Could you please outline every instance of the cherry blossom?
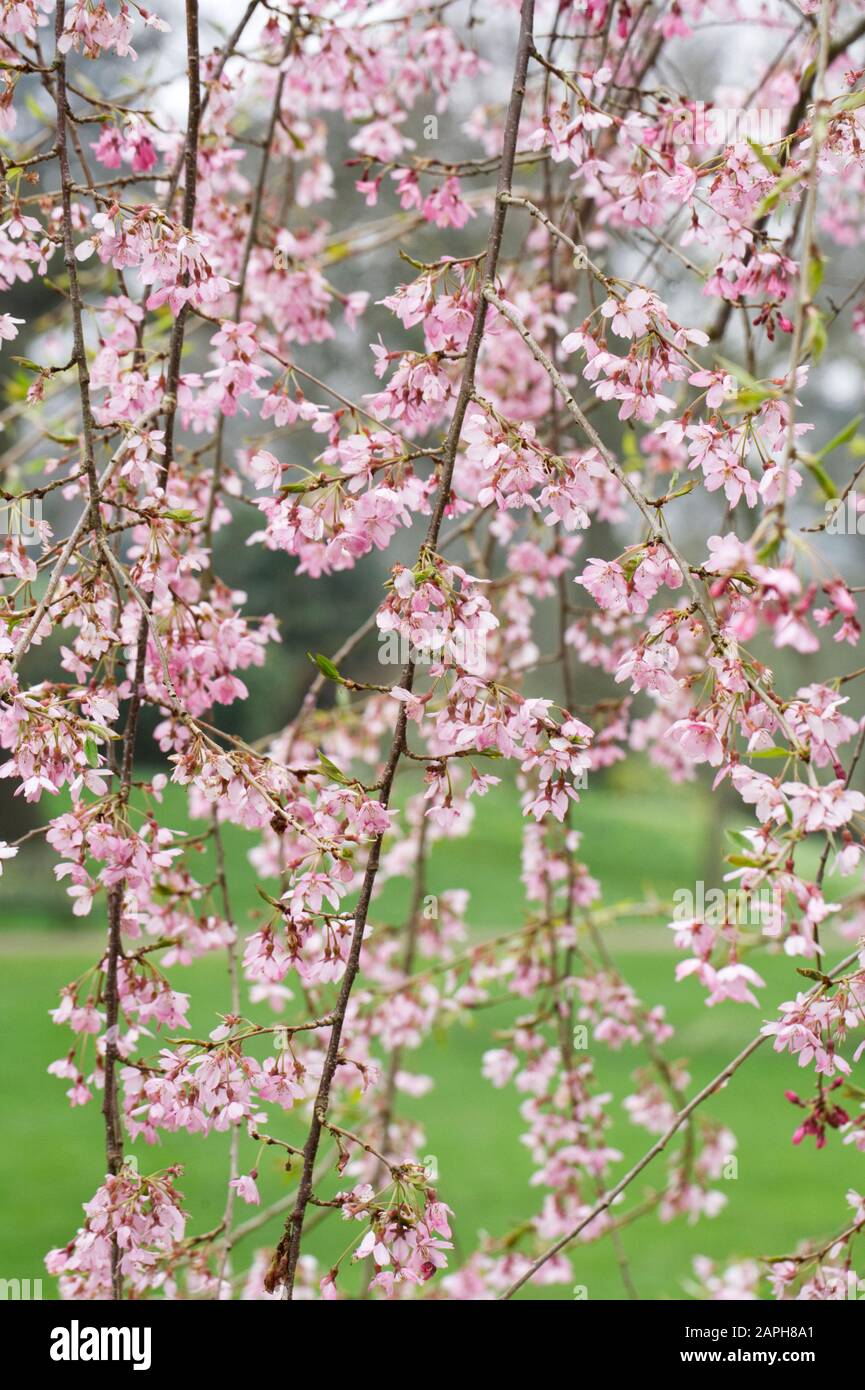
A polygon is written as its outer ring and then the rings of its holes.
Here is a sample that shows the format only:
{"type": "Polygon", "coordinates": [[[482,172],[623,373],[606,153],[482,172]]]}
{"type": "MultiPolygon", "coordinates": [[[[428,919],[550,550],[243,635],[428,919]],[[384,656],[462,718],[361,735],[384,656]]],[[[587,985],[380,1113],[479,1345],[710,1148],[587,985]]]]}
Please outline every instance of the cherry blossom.
{"type": "MultiPolygon", "coordinates": [[[[44,1003],[57,1030],[57,1104],[101,1109],[105,1148],[77,1234],[46,1260],[64,1298],[350,1298],[491,1300],[572,1284],[580,1242],[610,1243],[627,1296],[634,1292],[618,1235],[632,1219],[702,1225],[724,1207],[724,1160],[737,1149],[713,1102],[760,1045],[779,1080],[792,1055],[803,1075],[794,1146],[865,1145],[865,1119],[856,1109],[865,999],[860,599],[852,541],[861,513],[858,421],[826,423],[839,398],[833,366],[860,367],[865,304],[850,267],[863,227],[862,25],[853,3],[738,7],[743,91],[787,123],[772,142],[695,126],[733,100],[699,45],[718,12],[704,0],[663,7],[515,0],[482,25],[470,6],[276,0],[214,28],[189,0],[167,20],[125,0],[70,0],[54,12],[45,0],[5,3],[0,109],[6,198],[0,232],[0,284],[27,317],[0,314],[10,373],[1,421],[9,444],[0,551],[0,779],[38,818],[0,845],[0,874],[14,884],[39,836],[71,916],[102,935],[88,968],[44,1003]],[[615,900],[586,829],[588,798],[628,760],[650,777],[659,833],[677,836],[662,792],[667,778],[733,801],[720,910],[615,900]],[[479,1234],[429,1162],[423,1099],[442,1078],[421,1047],[464,1027],[484,1028],[478,1092],[515,1105],[532,1174],[512,1227],[479,1234]],[[667,924],[667,981],[727,1018],[757,1010],[754,1042],[697,1092],[663,1001],[643,997],[617,965],[619,923],[667,924]],[[284,727],[270,728],[251,692],[276,679],[280,628],[242,576],[264,565],[289,614],[313,584],[375,594],[367,621],[351,634],[340,609],[309,653],[307,684],[278,680],[284,727]],[[465,884],[433,880],[448,841],[480,854],[491,806],[520,826],[512,918],[483,935],[465,884]],[[172,1154],[178,1132],[225,1153],[221,1220],[183,1211],[172,1154]],[[271,1247],[238,1254],[245,1204],[285,1223],[271,1247]],[[198,983],[204,956],[227,963],[222,1011],[202,1022],[198,983]],[[254,911],[237,910],[233,849],[241,841],[258,888],[254,911]],[[617,1144],[622,1120],[650,1138],[635,1167],[617,1144]],[[607,1049],[634,1060],[624,1087],[605,1066],[607,1049]],[[168,1166],[142,1177],[135,1159],[160,1145],[168,1166]],[[779,1004],[763,961],[775,956],[788,981],[779,1004]],[[292,1169],[290,1202],[265,1154],[292,1169]]],[[[783,1300],[837,1298],[850,1268],[850,1235],[767,1261],[765,1286],[783,1300]]],[[[758,1298],[763,1268],[749,1257],[715,1264],[694,1248],[692,1293],[715,1300],[758,1298]]]]}

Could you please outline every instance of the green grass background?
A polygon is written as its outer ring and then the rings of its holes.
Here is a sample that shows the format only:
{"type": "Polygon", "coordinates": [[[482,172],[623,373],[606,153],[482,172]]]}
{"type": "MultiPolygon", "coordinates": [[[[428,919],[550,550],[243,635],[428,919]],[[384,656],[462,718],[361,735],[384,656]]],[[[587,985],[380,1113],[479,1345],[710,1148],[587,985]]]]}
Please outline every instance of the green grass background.
{"type": "MultiPolygon", "coordinates": [[[[47,1064],[66,1050],[67,1037],[47,1016],[61,986],[90,966],[100,950],[96,916],[82,925],[69,916],[65,897],[52,880],[50,853],[37,841],[6,867],[1,948],[3,1038],[0,1091],[5,1137],[0,1153],[0,1278],[42,1278],[45,1296],[57,1296],[41,1265],[45,1250],[70,1239],[103,1172],[100,1102],[69,1111],[62,1083],[47,1075],[47,1064]]],[[[646,1299],[687,1298],[693,1257],[702,1253],[722,1261],[742,1255],[785,1253],[804,1235],[823,1237],[845,1224],[847,1187],[863,1188],[865,1159],[833,1133],[824,1151],[789,1142],[799,1114],[783,1097],[785,1087],[809,1090],[809,1079],[766,1045],[706,1109],[738,1135],[738,1178],[721,1183],[729,1202],[719,1217],[690,1225],[681,1218],[664,1225],[651,1213],[622,1233],[636,1289],[646,1299]]],[[[431,1039],[404,1064],[435,1077],[436,1088],[423,1099],[398,1098],[401,1109],[422,1121],[439,1168],[439,1192],[455,1211],[456,1258],[472,1252],[482,1231],[501,1236],[540,1208],[543,1190],[527,1186],[532,1163],[521,1141],[520,1098],[512,1087],[496,1091],[480,1076],[481,1054],[492,1045],[490,1030],[506,1026],[517,1010],[508,1005],[487,1009],[431,1039]]],[[[603,884],[604,903],[640,899],[651,891],[664,898],[705,876],[710,814],[709,795],[698,787],[672,788],[656,774],[616,771],[584,794],[575,818],[584,838],[580,853],[603,884]]],[[[696,981],[673,982],[677,952],[667,929],[635,916],[604,928],[612,956],[646,1003],[664,1003],[677,1035],[665,1048],[669,1058],[688,1057],[692,1092],[711,1078],[799,986],[794,963],[781,955],[756,962],[767,983],[759,1010],[729,1003],[708,1010],[696,981]]],[[[520,817],[513,790],[504,785],[480,803],[471,837],[435,846],[430,867],[429,892],[461,887],[471,891],[470,922],[477,938],[520,926],[520,817]]],[[[155,1149],[140,1142],[132,1148],[144,1173],[178,1161],[186,1168],[180,1183],[196,1231],[212,1228],[222,1215],[228,1140],[168,1134],[155,1149]]],[[[591,1049],[600,1085],[615,1092],[611,1138],[629,1164],[651,1140],[629,1123],[620,1103],[642,1054],[629,1048],[615,1054],[597,1044],[591,1049]]],[[[174,972],[177,987],[192,992],[192,1032],[209,1029],[228,1002],[225,959],[213,957],[174,972]]],[[[573,1250],[574,1282],[587,1286],[589,1299],[625,1297],[608,1240],[573,1250]]],[[[255,877],[245,857],[251,839],[229,827],[227,839],[233,900],[242,931],[256,902],[255,877]]],[[[290,1193],[297,1175],[286,1175],[276,1151],[267,1150],[258,1168],[264,1204],[290,1193]]],[[[316,1230],[310,1247],[326,1263],[339,1255],[354,1232],[335,1217],[316,1230]]],[[[279,1235],[280,1218],[236,1248],[235,1272],[279,1235]]],[[[401,921],[407,889],[390,885],[375,906],[379,920],[401,921]]],[[[302,1121],[270,1107],[273,1130],[292,1143],[302,1139],[302,1121]]],[[[624,1211],[662,1179],[662,1157],[632,1186],[624,1211]]],[[[184,825],[181,796],[171,789],[165,823],[184,825]]],[[[523,1296],[570,1299],[571,1288],[526,1290],[523,1296]]],[[[241,1140],[241,1170],[253,1163],[256,1145],[241,1140]]],[[[843,949],[831,942],[830,961],[843,949]]],[[[241,1205],[239,1220],[255,1212],[241,1205]]]]}

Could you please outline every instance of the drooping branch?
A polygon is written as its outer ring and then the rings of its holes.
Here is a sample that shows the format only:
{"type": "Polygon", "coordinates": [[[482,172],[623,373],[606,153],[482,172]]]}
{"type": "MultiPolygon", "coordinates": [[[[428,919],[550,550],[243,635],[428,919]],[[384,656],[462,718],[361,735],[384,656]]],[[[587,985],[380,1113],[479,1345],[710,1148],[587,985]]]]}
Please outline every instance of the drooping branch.
{"type": "MultiPolygon", "coordinates": [[[[660,1137],[628,1171],[576,1225],[544,1251],[499,1297],[504,1300],[512,1298],[546,1263],[567,1246],[617,1199],[665,1148],[683,1125],[703,1103],[721,1090],[738,1070],[769,1038],[762,1032],[754,1037],[730,1062],[679,1111],[660,1137]]],[[[837,964],[827,977],[833,980],[859,959],[859,951],[853,951],[837,964]]],[[[808,998],[815,998],[826,988],[822,983],[809,992],[808,998]]]]}
{"type": "MultiPolygon", "coordinates": [[[[105,1047],[103,1111],[106,1135],[106,1153],[109,1174],[117,1176],[123,1163],[123,1143],[117,1080],[119,1053],[117,1036],[120,1018],[118,972],[122,951],[123,910],[126,880],[122,879],[111,888],[108,899],[108,944],[105,966],[106,1043],[105,1047]]],[[[149,594],[147,611],[140,616],[131,691],[123,737],[119,786],[114,811],[116,823],[124,829],[133,781],[138,727],[143,698],[151,597],[149,594]]],[[[184,224],[191,230],[195,210],[200,99],[199,76],[198,0],[186,0],[186,23],[189,103],[186,154],[186,185],[184,191],[184,224]]],[[[178,313],[172,332],[165,400],[165,436],[166,452],[162,472],[163,487],[167,480],[173,456],[173,436],[186,310],[185,303],[178,313]]],[[[113,1289],[115,1298],[123,1297],[117,1240],[115,1235],[113,1259],[113,1289]]]]}
{"type": "Polygon", "coordinates": [[[100,510],[100,488],[95,459],[95,424],[90,393],[90,378],[83,324],[83,309],[73,237],[72,189],[73,183],[67,141],[69,114],[66,85],[66,58],[60,46],[65,20],[65,0],[58,0],[55,9],[56,76],[53,85],[57,116],[57,132],[56,145],[61,184],[62,225],[64,261],[69,284],[73,340],[73,357],[76,367],[80,398],[83,447],[83,466],[87,477],[90,503],[87,527],[98,536],[102,526],[100,510]]]}
{"type": "MultiPolygon", "coordinates": [[[[380,858],[383,834],[377,835],[371,845],[354,918],[354,926],[331,1033],[304,1152],[304,1159],[297,1199],[265,1282],[270,1291],[284,1284],[287,1298],[291,1300],[300,1252],[305,1213],[312,1194],[312,1175],[329,1103],[331,1083],[338,1064],[340,1042],[349,998],[359,967],[363,937],[380,858]]],[[[464,419],[474,388],[475,373],[488,308],[483,293],[478,298],[465,355],[462,377],[442,458],[441,475],[424,544],[418,555],[435,550],[448,500],[464,419]]],[[[534,0],[522,0],[514,74],[503,136],[503,148],[497,194],[510,191],[533,32],[534,0]]],[[[396,772],[404,748],[406,725],[406,706],[401,703],[391,748],[381,780],[379,803],[387,809],[396,772]]],[[[489,282],[496,274],[507,210],[503,199],[497,195],[488,239],[484,273],[489,282]]],[[[401,677],[400,685],[410,693],[414,679],[414,665],[410,660],[401,677]]]]}
{"type": "MultiPolygon", "coordinates": [[[[503,301],[492,288],[486,287],[484,292],[488,300],[516,330],[557,387],[569,412],[587,439],[597,450],[612,475],[636,505],[647,524],[651,538],[662,545],[676,561],[697,610],[705,621],[708,632],[717,653],[723,655],[729,645],[711,608],[711,600],[700,591],[693,577],[692,568],[674,543],[668,529],[662,529],[657,519],[657,510],[639,490],[614,456],[571,393],[557,368],[533,337],[514,309],[503,301]]],[[[797,740],[783,712],[754,677],[745,669],[744,679],[757,698],[767,707],[789,740],[792,748],[797,747],[797,740]]],[[[815,781],[814,768],[808,763],[808,773],[813,785],[815,781]]]]}

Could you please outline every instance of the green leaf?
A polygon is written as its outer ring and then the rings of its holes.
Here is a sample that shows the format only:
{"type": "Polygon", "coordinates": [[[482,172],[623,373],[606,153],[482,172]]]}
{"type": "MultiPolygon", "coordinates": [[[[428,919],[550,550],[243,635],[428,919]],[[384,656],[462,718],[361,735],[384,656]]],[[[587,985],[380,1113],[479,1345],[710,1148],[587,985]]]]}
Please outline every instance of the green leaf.
{"type": "Polygon", "coordinates": [[[638,566],[645,557],[645,553],[642,549],[629,555],[621,561],[621,566],[624,573],[630,583],[638,566]]]}
{"type": "Polygon", "coordinates": [[[120,738],[120,734],[94,721],[88,721],[85,727],[103,740],[116,740],[120,738]]]}
{"type": "Polygon", "coordinates": [[[21,400],[25,398],[30,388],[30,378],[22,371],[17,371],[10,375],[5,387],[5,392],[8,400],[11,401],[21,400]]]}
{"type": "Polygon", "coordinates": [[[260,885],[256,884],[256,890],[261,898],[271,906],[280,912],[284,912],[284,905],[267,893],[260,885]]]}
{"type": "Polygon", "coordinates": [[[47,117],[39,104],[31,94],[28,94],[25,99],[25,105],[30,114],[40,121],[46,121],[47,117]]]}
{"type": "Polygon", "coordinates": [[[817,459],[822,460],[834,449],[849,442],[856,433],[865,416],[860,414],[855,417],[825,445],[816,454],[817,459]]]}
{"type": "Polygon", "coordinates": [[[738,390],[735,399],[735,404],[746,411],[752,411],[758,408],[767,400],[779,398],[779,393],[773,388],[759,387],[755,389],[749,388],[738,390]]]}
{"type": "Polygon", "coordinates": [[[634,433],[626,430],[622,438],[622,448],[627,461],[634,461],[642,459],[634,433]]]}
{"type": "Polygon", "coordinates": [[[721,363],[727,373],[735,377],[736,380],[742,384],[754,388],[759,388],[759,382],[741,366],[731,360],[719,355],[717,360],[721,363]]]}
{"type": "Polygon", "coordinates": [[[725,833],[729,836],[732,841],[747,851],[752,849],[751,843],[747,836],[742,832],[734,829],[727,828],[725,833]]]}
{"type": "Polygon", "coordinates": [[[779,757],[789,757],[790,753],[786,749],[773,746],[765,749],[757,750],[750,754],[750,758],[765,759],[779,757]]]}
{"type": "Polygon", "coordinates": [[[780,547],[779,537],[775,536],[762,547],[758,552],[757,557],[760,563],[764,564],[776,556],[780,547]]]}
{"type": "Polygon", "coordinates": [[[783,172],[782,167],[774,157],[761,145],[757,141],[747,138],[747,142],[753,152],[763,165],[771,172],[776,175],[780,176],[783,172]]]}
{"type": "Polygon", "coordinates": [[[694,479],[689,479],[673,491],[669,491],[666,495],[667,501],[670,501],[688,494],[693,490],[695,483],[694,479]]]}
{"type": "Polygon", "coordinates": [[[812,304],[807,311],[808,329],[806,340],[807,351],[818,361],[822,356],[828,342],[828,337],[823,314],[812,304]]]}
{"type": "Polygon", "coordinates": [[[820,254],[813,254],[809,259],[806,270],[806,282],[809,298],[813,299],[823,282],[825,271],[825,262],[820,254]]]}
{"type": "Polygon", "coordinates": [[[793,187],[803,176],[803,172],[798,170],[789,172],[779,179],[775,186],[760,202],[752,214],[752,221],[761,221],[776,207],[782,195],[793,187]]]}
{"type": "Polygon", "coordinates": [[[88,736],[85,740],[84,749],[87,760],[90,767],[97,768],[99,761],[98,746],[93,738],[88,736]]]}
{"type": "Polygon", "coordinates": [[[338,782],[343,785],[351,785],[352,779],[348,777],[329,759],[319,749],[319,763],[322,770],[327,774],[330,779],[338,782]]]}
{"type": "Polygon", "coordinates": [[[318,667],[319,671],[328,679],[341,683],[343,679],[337,667],[330,658],[321,653],[314,653],[308,652],[307,655],[309,660],[318,667]]]}
{"type": "Polygon", "coordinates": [[[756,408],[766,400],[779,398],[780,393],[777,388],[759,381],[738,364],[720,355],[717,360],[721,363],[725,371],[732,375],[739,384],[739,389],[735,399],[737,404],[746,409],[756,408]]]}
{"type": "Polygon", "coordinates": [[[809,968],[797,967],[797,973],[808,979],[824,984],[831,984],[832,982],[828,977],[817,970],[809,968]]]}
{"type": "Polygon", "coordinates": [[[837,489],[831,478],[823,467],[818,458],[806,458],[806,466],[819,485],[822,492],[827,499],[835,499],[838,495],[837,489]]]}

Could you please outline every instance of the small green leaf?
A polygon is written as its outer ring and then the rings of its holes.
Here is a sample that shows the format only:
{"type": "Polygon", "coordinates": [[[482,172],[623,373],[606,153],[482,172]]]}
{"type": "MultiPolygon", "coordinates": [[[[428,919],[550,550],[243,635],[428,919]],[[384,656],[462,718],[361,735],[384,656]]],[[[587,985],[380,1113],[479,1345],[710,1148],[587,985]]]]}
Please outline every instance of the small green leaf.
{"type": "Polygon", "coordinates": [[[726,372],[733,376],[740,386],[735,399],[736,404],[746,409],[755,409],[766,400],[779,398],[780,393],[777,388],[759,381],[737,363],[719,355],[718,360],[726,372]]]}
{"type": "Polygon", "coordinates": [[[691,479],[685,482],[679,487],[674,490],[666,494],[667,502],[686,495],[692,491],[695,485],[695,481],[691,479]]]}
{"type": "Polygon", "coordinates": [[[828,342],[828,337],[823,314],[812,304],[807,311],[808,329],[806,340],[807,351],[814,357],[815,361],[822,357],[828,342]]]}
{"type": "Polygon", "coordinates": [[[865,417],[860,414],[856,416],[825,445],[818,452],[816,456],[820,461],[836,448],[851,441],[865,417]]]}
{"type": "Polygon", "coordinates": [[[781,166],[775,158],[761,145],[756,141],[749,138],[746,141],[756,156],[767,169],[774,174],[780,176],[783,172],[781,166]]]}
{"type": "Polygon", "coordinates": [[[828,977],[817,970],[803,967],[797,967],[797,973],[808,979],[824,984],[831,984],[832,982],[828,977]]]}
{"type": "Polygon", "coordinates": [[[788,173],[779,179],[775,186],[760,202],[752,214],[753,221],[762,221],[777,205],[782,195],[793,187],[803,176],[802,171],[796,170],[788,173]]]}
{"type": "Polygon", "coordinates": [[[256,884],[256,890],[260,897],[271,906],[280,912],[284,912],[284,905],[278,900],[267,893],[260,885],[256,884]]]}
{"type": "Polygon", "coordinates": [[[825,262],[820,254],[813,254],[809,259],[806,271],[806,281],[809,297],[813,299],[823,282],[825,271],[825,262]]]}
{"type": "Polygon", "coordinates": [[[38,120],[43,121],[47,120],[46,116],[39,104],[31,94],[28,94],[25,99],[25,104],[28,111],[32,115],[38,120]]]}
{"type": "Polygon", "coordinates": [[[776,556],[780,547],[780,541],[776,535],[762,547],[758,552],[757,557],[761,564],[765,564],[776,556]]]}
{"type": "Polygon", "coordinates": [[[327,774],[329,778],[343,785],[350,785],[352,780],[348,777],[329,759],[319,749],[319,763],[322,770],[327,774]]]}
{"type": "Polygon", "coordinates": [[[342,678],[338,669],[331,659],[321,653],[314,653],[308,652],[307,655],[309,660],[318,667],[319,671],[328,679],[342,683],[342,678]]]}
{"type": "Polygon", "coordinates": [[[734,829],[727,828],[726,833],[734,843],[740,845],[743,849],[748,850],[752,848],[751,843],[747,836],[742,832],[734,829]]]}
{"type": "Polygon", "coordinates": [[[728,374],[732,375],[739,382],[744,385],[754,388],[759,388],[759,382],[743,367],[729,359],[722,356],[718,356],[718,360],[728,374]]]}
{"type": "Polygon", "coordinates": [[[85,727],[104,740],[116,740],[120,738],[120,734],[94,721],[88,721],[85,727]]]}
{"type": "Polygon", "coordinates": [[[622,438],[622,446],[627,462],[636,461],[638,458],[642,460],[642,456],[638,448],[637,441],[633,433],[626,431],[622,438]]]}
{"type": "Polygon", "coordinates": [[[835,499],[838,495],[837,489],[831,478],[823,467],[818,458],[806,458],[806,465],[809,471],[815,479],[824,495],[828,499],[835,499]]]}

